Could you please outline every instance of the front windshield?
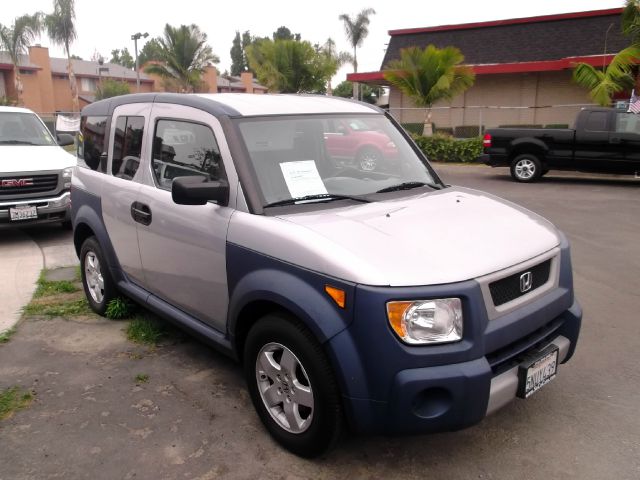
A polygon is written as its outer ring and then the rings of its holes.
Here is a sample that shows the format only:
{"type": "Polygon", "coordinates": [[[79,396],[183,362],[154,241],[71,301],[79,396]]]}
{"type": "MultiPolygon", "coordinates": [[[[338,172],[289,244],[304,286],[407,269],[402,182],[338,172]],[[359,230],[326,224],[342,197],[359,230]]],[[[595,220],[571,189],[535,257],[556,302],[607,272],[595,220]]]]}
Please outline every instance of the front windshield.
{"type": "Polygon", "coordinates": [[[354,196],[359,198],[379,192],[439,184],[396,127],[383,114],[357,115],[336,115],[332,116],[324,115],[311,115],[284,117],[263,117],[239,120],[239,127],[261,190],[265,205],[306,197],[354,196]]]}
{"type": "Polygon", "coordinates": [[[0,145],[28,145],[47,146],[56,145],[56,143],[46,127],[34,114],[18,112],[2,112],[0,115],[0,145]]]}

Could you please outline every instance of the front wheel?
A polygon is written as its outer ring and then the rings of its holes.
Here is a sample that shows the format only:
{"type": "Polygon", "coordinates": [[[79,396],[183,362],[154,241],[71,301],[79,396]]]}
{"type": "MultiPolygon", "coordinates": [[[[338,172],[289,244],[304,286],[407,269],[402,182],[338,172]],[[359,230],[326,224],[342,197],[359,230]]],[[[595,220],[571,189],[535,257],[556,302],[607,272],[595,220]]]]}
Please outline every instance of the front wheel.
{"type": "Polygon", "coordinates": [[[106,261],[99,243],[96,238],[92,236],[85,240],[81,248],[80,258],[81,264],[82,282],[86,296],[91,309],[99,315],[104,316],[106,312],[108,304],[118,296],[115,284],[110,274],[108,265],[106,261]]]}
{"type": "Polygon", "coordinates": [[[383,155],[377,148],[373,147],[364,147],[358,152],[356,161],[358,166],[362,171],[368,172],[371,171],[379,170],[381,166],[384,159],[383,155]]]}
{"type": "Polygon", "coordinates": [[[533,182],[540,178],[542,174],[542,166],[540,160],[535,155],[529,154],[521,154],[514,158],[511,164],[511,175],[516,181],[524,183],[533,182]]]}
{"type": "Polygon", "coordinates": [[[272,314],[262,318],[250,329],[244,349],[244,369],[250,395],[259,417],[274,439],[294,454],[309,458],[318,456],[331,448],[340,436],[342,425],[342,413],[340,395],[329,363],[317,340],[306,328],[284,315],[272,314]]]}

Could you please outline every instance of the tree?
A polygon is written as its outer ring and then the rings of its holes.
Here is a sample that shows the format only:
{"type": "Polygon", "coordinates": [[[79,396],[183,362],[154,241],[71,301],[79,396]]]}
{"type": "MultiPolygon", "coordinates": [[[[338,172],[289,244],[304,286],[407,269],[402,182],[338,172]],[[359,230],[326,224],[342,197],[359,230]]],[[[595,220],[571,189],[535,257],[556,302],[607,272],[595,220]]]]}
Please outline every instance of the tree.
{"type": "Polygon", "coordinates": [[[470,67],[462,65],[464,58],[459,49],[450,46],[441,49],[429,44],[424,50],[417,47],[409,47],[400,51],[400,58],[389,62],[384,73],[384,78],[392,85],[398,88],[404,94],[410,97],[418,107],[425,107],[427,110],[425,118],[425,134],[429,133],[431,122],[431,109],[434,103],[440,100],[448,100],[461,93],[474,84],[475,76],[470,67]]]}
{"type": "MultiPolygon", "coordinates": [[[[358,64],[357,61],[357,47],[360,47],[369,33],[368,27],[370,23],[369,17],[377,12],[371,8],[366,8],[356,15],[355,18],[351,18],[348,14],[340,14],[339,19],[343,21],[346,35],[353,48],[353,59],[352,63],[354,68],[354,73],[357,73],[358,64]]],[[[358,91],[358,84],[354,83],[353,97],[357,99],[359,98],[358,91]]]]}
{"type": "Polygon", "coordinates": [[[233,76],[237,76],[246,70],[246,60],[241,38],[240,32],[236,30],[236,34],[234,38],[230,52],[231,59],[232,61],[230,69],[233,76]]]}
{"type": "Polygon", "coordinates": [[[274,41],[279,40],[288,40],[301,41],[301,35],[298,33],[294,34],[285,26],[280,26],[272,35],[274,41]]]}
{"type": "Polygon", "coordinates": [[[130,89],[128,83],[125,81],[120,81],[108,78],[103,80],[98,87],[96,93],[96,100],[100,100],[130,93],[130,89]]]}
{"type": "Polygon", "coordinates": [[[14,84],[16,91],[18,104],[22,104],[22,97],[23,87],[19,68],[20,56],[26,54],[28,48],[36,37],[38,36],[42,28],[42,13],[38,13],[31,15],[23,15],[16,18],[10,28],[0,24],[0,47],[7,51],[13,65],[14,71],[14,84]]]}
{"type": "Polygon", "coordinates": [[[163,37],[158,40],[161,46],[159,63],[150,65],[144,71],[148,73],[156,74],[177,85],[178,90],[182,92],[195,92],[201,83],[201,77],[206,67],[214,63],[219,63],[219,59],[213,52],[211,48],[207,43],[207,35],[195,24],[176,27],[166,24],[163,37]]]}
{"type": "MultiPolygon", "coordinates": [[[[384,90],[380,87],[363,84],[361,91],[362,101],[372,104],[376,104],[378,99],[382,96],[384,90]]],[[[352,98],[353,86],[351,81],[343,81],[334,88],[333,95],[344,98],[352,98]]]]}
{"type": "Polygon", "coordinates": [[[153,61],[162,61],[162,47],[160,43],[159,38],[153,38],[146,42],[140,51],[138,57],[139,65],[144,66],[146,62],[153,61]]]}
{"type": "Polygon", "coordinates": [[[250,66],[257,76],[259,81],[273,91],[284,93],[313,93],[324,92],[326,82],[331,75],[325,57],[320,53],[307,41],[261,39],[247,47],[247,55],[250,66]]]}
{"type": "Polygon", "coordinates": [[[324,45],[319,48],[320,53],[324,56],[328,71],[330,72],[327,83],[327,94],[331,95],[332,93],[331,79],[337,72],[340,67],[347,63],[352,63],[353,59],[352,55],[347,52],[339,52],[337,51],[335,42],[330,38],[328,38],[324,45]]]}
{"type": "Polygon", "coordinates": [[[134,69],[135,65],[135,61],[134,59],[126,47],[122,49],[115,49],[111,51],[111,58],[109,61],[109,63],[117,64],[129,69],[134,69]]]}
{"type": "Polygon", "coordinates": [[[45,17],[45,23],[49,38],[56,45],[62,46],[68,60],[67,67],[73,105],[73,111],[79,111],[79,106],[77,85],[71,59],[70,46],[77,37],[77,33],[75,27],[75,11],[74,0],[54,0],[54,12],[45,17]]]}
{"type": "Polygon", "coordinates": [[[586,63],[579,63],[575,65],[573,73],[573,80],[578,84],[588,89],[592,100],[602,106],[610,106],[614,95],[621,92],[635,88],[636,92],[640,92],[640,89],[637,64],[640,59],[640,0],[627,0],[621,17],[622,32],[631,38],[631,45],[616,54],[609,65],[605,67],[604,62],[601,69],[586,63]]]}

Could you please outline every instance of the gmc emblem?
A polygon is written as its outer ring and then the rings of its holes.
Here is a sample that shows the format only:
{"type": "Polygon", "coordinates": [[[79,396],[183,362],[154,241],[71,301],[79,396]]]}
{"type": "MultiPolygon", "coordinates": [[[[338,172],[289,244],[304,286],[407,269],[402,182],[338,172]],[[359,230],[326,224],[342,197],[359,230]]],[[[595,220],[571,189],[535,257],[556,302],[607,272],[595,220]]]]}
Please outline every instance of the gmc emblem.
{"type": "Polygon", "coordinates": [[[29,186],[33,186],[33,178],[23,178],[21,179],[2,179],[0,184],[2,188],[24,187],[29,186]]]}

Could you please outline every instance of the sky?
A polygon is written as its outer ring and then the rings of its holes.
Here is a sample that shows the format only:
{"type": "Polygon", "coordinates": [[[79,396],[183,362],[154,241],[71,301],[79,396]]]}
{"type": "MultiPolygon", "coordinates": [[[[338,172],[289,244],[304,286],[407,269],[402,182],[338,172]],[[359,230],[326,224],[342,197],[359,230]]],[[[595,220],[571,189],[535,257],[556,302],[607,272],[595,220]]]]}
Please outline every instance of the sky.
{"type": "MultiPolygon", "coordinates": [[[[196,0],[165,1],[131,0],[76,0],[76,24],[78,37],[70,52],[88,60],[97,52],[108,60],[112,49],[127,47],[133,56],[134,46],[130,36],[136,32],[149,33],[149,38],[161,35],[165,24],[177,25],[196,23],[208,36],[208,42],[222,61],[217,65],[221,73],[229,69],[231,62],[229,53],[236,30],[248,31],[257,36],[269,36],[280,26],[285,26],[313,43],[323,43],[330,37],[335,41],[339,50],[351,51],[339,15],[344,13],[354,16],[364,8],[373,8],[377,13],[371,17],[369,34],[358,52],[359,71],[379,71],[389,37],[388,30],[485,21],[621,7],[624,0],[540,0],[536,1],[474,0],[457,0],[453,2],[368,0],[364,3],[327,0],[314,2],[304,1],[264,1],[249,0],[220,2],[196,0]]],[[[23,0],[18,2],[3,0],[0,12],[0,24],[10,25],[17,16],[38,11],[50,12],[53,8],[53,0],[23,0]]],[[[60,48],[51,46],[44,34],[36,43],[49,46],[51,56],[64,56],[60,48]]],[[[350,65],[342,68],[334,78],[334,85],[343,80],[352,69],[350,65]]],[[[139,50],[146,40],[138,41],[139,50]]]]}

